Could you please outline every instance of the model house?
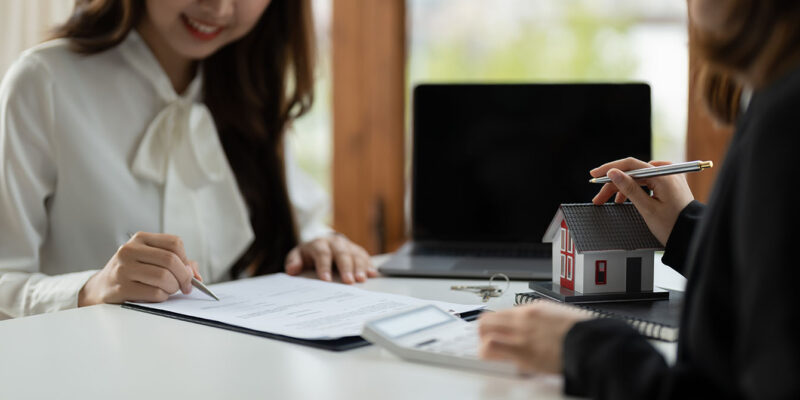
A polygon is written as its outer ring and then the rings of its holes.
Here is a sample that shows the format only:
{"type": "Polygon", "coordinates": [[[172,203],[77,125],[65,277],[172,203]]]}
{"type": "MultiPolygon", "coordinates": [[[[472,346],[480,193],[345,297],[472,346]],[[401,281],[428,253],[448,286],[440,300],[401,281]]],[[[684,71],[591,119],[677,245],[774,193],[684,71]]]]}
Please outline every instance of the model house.
{"type": "Polygon", "coordinates": [[[622,293],[632,294],[653,291],[654,265],[654,251],[663,249],[662,245],[651,233],[635,206],[629,203],[596,205],[589,203],[583,204],[562,204],[550,224],[543,238],[543,242],[552,244],[553,275],[552,282],[552,290],[568,289],[579,294],[622,293]]]}

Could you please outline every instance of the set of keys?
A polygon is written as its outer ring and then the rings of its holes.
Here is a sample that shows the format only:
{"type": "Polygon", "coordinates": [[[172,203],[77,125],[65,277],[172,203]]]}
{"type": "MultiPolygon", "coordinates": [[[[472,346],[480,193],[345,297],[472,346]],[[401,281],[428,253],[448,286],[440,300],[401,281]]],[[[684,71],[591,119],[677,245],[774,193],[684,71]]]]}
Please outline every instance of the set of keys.
{"type": "Polygon", "coordinates": [[[483,302],[487,302],[490,298],[501,297],[510,285],[510,279],[505,274],[497,273],[492,275],[488,285],[455,285],[451,286],[451,290],[455,290],[472,292],[477,294],[481,297],[483,302]],[[496,277],[500,277],[505,279],[506,283],[505,289],[501,289],[497,286],[492,284],[496,277]]]}

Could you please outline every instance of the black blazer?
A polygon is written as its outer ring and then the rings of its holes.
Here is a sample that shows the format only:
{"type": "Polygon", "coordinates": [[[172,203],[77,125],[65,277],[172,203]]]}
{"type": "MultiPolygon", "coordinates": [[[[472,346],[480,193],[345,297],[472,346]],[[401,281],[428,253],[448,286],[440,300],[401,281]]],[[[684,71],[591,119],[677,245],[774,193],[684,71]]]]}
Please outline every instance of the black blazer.
{"type": "Polygon", "coordinates": [[[800,67],[753,95],[747,110],[740,119],[707,207],[695,201],[682,211],[668,240],[663,261],[688,278],[681,321],[677,360],[674,366],[668,366],[660,354],[638,333],[623,323],[611,320],[595,320],[578,323],[568,333],[565,340],[564,361],[565,389],[567,393],[612,399],[725,398],[800,398],[800,317],[800,296],[800,266],[796,244],[800,249],[800,199],[789,195],[790,185],[797,184],[800,155],[800,67]]]}

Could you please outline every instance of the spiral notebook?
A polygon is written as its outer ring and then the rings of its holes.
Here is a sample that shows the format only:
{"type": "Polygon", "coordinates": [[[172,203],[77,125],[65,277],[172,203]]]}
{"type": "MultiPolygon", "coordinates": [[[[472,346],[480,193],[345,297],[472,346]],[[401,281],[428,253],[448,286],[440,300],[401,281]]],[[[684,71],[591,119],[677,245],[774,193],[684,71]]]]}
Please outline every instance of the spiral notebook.
{"type": "MultiPolygon", "coordinates": [[[[683,296],[683,292],[669,290],[669,300],[624,302],[581,304],[571,304],[557,303],[569,307],[577,307],[590,313],[593,317],[602,318],[615,318],[629,323],[643,335],[649,338],[669,342],[678,341],[679,325],[683,296]]],[[[554,301],[534,292],[516,293],[515,300],[516,305],[532,303],[538,301],[554,301]]]]}

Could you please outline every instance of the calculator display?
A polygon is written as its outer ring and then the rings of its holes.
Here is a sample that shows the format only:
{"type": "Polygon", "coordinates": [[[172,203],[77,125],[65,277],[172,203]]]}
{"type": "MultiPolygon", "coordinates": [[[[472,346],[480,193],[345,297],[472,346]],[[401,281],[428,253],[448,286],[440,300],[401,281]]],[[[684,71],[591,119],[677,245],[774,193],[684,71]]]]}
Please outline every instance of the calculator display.
{"type": "Polygon", "coordinates": [[[398,337],[452,320],[454,318],[445,312],[435,307],[431,306],[420,310],[381,320],[373,323],[373,327],[379,330],[385,335],[394,338],[398,337]]]}

